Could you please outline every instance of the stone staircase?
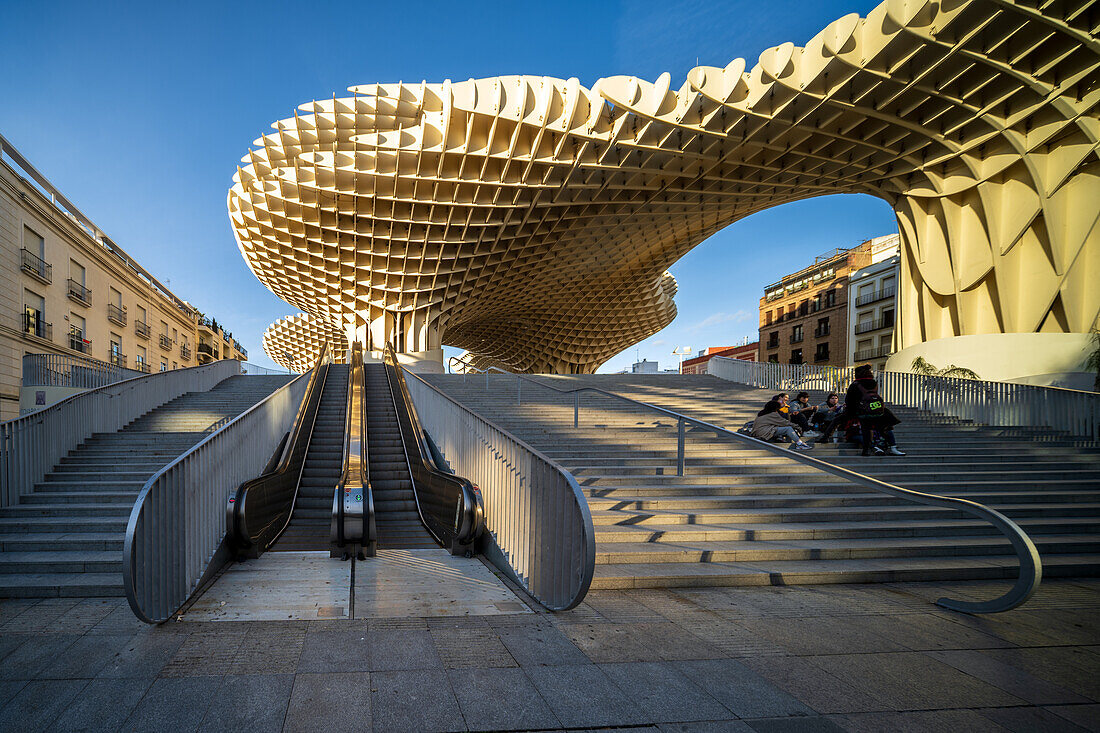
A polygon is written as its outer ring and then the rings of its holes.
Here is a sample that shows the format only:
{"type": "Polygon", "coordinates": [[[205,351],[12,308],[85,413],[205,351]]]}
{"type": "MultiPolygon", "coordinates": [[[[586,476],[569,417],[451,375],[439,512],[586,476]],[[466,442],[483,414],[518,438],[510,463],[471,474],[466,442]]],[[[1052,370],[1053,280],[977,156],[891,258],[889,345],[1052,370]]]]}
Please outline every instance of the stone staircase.
{"type": "Polygon", "coordinates": [[[18,505],[0,509],[0,597],[87,596],[122,596],[122,552],[126,525],[134,503],[144,483],[160,469],[208,435],[211,430],[241,413],[290,380],[288,376],[233,376],[208,391],[185,394],[138,418],[116,433],[97,433],[63,458],[18,505]]]}
{"type": "MultiPolygon", "coordinates": [[[[514,377],[475,376],[433,375],[424,377],[457,400],[541,450],[571,471],[587,494],[596,532],[598,560],[592,588],[820,583],[1015,577],[1017,561],[1007,540],[987,523],[958,512],[917,504],[867,489],[755,446],[689,428],[685,476],[676,476],[676,422],[636,406],[589,393],[580,399],[580,427],[573,428],[573,399],[523,383],[518,404],[514,377]]],[[[983,427],[914,410],[899,409],[898,440],[907,457],[861,457],[853,450],[832,445],[816,447],[809,455],[915,490],[972,499],[998,509],[1018,522],[1032,536],[1043,558],[1045,576],[1095,575],[1100,566],[1100,449],[1043,428],[983,427]]],[[[666,375],[538,377],[558,387],[595,386],[733,429],[750,420],[772,394],[708,376],[666,375]]]]}

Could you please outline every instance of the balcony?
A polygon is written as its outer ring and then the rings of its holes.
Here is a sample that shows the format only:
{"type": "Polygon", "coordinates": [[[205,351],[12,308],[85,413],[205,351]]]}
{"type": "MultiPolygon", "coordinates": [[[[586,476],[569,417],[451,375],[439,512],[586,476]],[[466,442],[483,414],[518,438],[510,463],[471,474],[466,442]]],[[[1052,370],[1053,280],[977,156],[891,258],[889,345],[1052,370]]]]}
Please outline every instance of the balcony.
{"type": "Polygon", "coordinates": [[[40,314],[33,312],[23,312],[23,333],[29,335],[48,340],[52,340],[52,324],[45,322],[42,318],[40,314]]]}
{"type": "Polygon", "coordinates": [[[190,361],[192,354],[191,349],[186,345],[180,345],[180,357],[185,361],[190,361]]]}
{"type": "Polygon", "coordinates": [[[206,356],[212,359],[218,359],[218,356],[217,352],[210,344],[200,343],[198,347],[198,352],[200,356],[206,356]]]}
{"type": "Polygon", "coordinates": [[[151,330],[148,324],[142,321],[134,321],[134,332],[136,336],[146,340],[149,339],[151,330]]]}
{"type": "Polygon", "coordinates": [[[804,339],[804,335],[800,332],[791,335],[789,341],[790,345],[791,344],[801,343],[804,339]]]}
{"type": "Polygon", "coordinates": [[[856,302],[857,307],[873,303],[888,298],[894,297],[896,293],[896,287],[890,287],[879,291],[870,293],[857,297],[856,302]]]}
{"type": "Polygon", "coordinates": [[[854,358],[856,362],[859,362],[882,357],[891,354],[891,347],[887,346],[881,346],[876,348],[862,350],[856,352],[854,358]]]}
{"type": "Polygon", "coordinates": [[[71,349],[86,354],[90,352],[91,346],[91,340],[85,339],[82,331],[75,329],[71,329],[69,337],[69,345],[71,349]]]}
{"type": "Polygon", "coordinates": [[[113,365],[121,367],[126,367],[126,356],[113,350],[109,356],[109,362],[113,365]]]}
{"type": "Polygon", "coordinates": [[[119,325],[124,326],[127,324],[128,320],[127,312],[125,308],[114,304],[108,304],[107,309],[107,315],[109,320],[119,325]]]}
{"type": "Polygon", "coordinates": [[[814,331],[814,336],[818,338],[826,337],[830,335],[831,330],[830,326],[826,325],[817,327],[814,331]]]}
{"type": "Polygon", "coordinates": [[[768,341],[765,348],[771,349],[778,348],[780,344],[779,339],[775,338],[768,341]]]}
{"type": "Polygon", "coordinates": [[[816,352],[813,360],[817,363],[828,361],[830,357],[828,351],[823,352],[816,352]]]}
{"type": "Polygon", "coordinates": [[[149,364],[139,359],[140,360],[136,361],[134,369],[141,372],[146,373],[150,373],[150,368],[149,364]]]}
{"type": "Polygon", "coordinates": [[[68,290],[68,297],[75,302],[85,306],[90,306],[91,302],[90,298],[91,290],[87,288],[82,284],[70,278],[67,282],[68,290]]]}
{"type": "Polygon", "coordinates": [[[874,320],[857,323],[854,330],[855,335],[861,334],[885,328],[892,328],[894,325],[894,318],[880,318],[874,320]]]}
{"type": "Polygon", "coordinates": [[[162,334],[159,338],[159,344],[161,349],[167,351],[171,351],[173,344],[172,340],[167,336],[162,334]]]}
{"type": "Polygon", "coordinates": [[[45,284],[50,284],[52,281],[52,266],[24,247],[21,251],[21,269],[34,278],[45,284]]]}

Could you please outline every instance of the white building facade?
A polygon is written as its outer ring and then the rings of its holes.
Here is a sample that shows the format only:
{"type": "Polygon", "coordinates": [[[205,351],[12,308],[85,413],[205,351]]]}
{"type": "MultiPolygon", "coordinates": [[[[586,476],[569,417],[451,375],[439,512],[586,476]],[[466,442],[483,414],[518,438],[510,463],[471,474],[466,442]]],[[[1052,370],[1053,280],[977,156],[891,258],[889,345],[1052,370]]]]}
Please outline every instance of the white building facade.
{"type": "Polygon", "coordinates": [[[869,363],[877,371],[884,369],[887,358],[892,351],[894,326],[897,321],[897,287],[900,271],[900,239],[897,233],[873,239],[871,244],[872,264],[853,272],[850,276],[848,327],[848,363],[854,365],[869,363]]]}

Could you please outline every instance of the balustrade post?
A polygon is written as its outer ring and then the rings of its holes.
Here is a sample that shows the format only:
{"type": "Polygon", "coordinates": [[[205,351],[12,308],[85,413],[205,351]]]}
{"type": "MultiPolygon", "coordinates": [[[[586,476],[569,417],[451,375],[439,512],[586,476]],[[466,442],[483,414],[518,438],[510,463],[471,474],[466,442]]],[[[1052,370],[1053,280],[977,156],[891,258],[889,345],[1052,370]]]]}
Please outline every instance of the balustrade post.
{"type": "Polygon", "coordinates": [[[677,455],[677,476],[684,476],[685,462],[685,423],[682,417],[678,420],[677,455]]]}

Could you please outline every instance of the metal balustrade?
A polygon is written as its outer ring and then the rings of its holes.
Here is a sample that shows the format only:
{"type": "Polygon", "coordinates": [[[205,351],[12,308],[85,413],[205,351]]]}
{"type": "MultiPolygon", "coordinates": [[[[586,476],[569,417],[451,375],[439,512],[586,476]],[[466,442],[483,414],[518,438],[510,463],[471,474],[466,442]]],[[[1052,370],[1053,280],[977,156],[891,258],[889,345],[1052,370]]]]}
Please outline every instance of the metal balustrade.
{"type": "Polygon", "coordinates": [[[119,325],[125,326],[128,319],[127,311],[125,307],[120,306],[113,304],[108,304],[107,309],[107,316],[109,320],[119,325]]]}
{"type": "Polygon", "coordinates": [[[52,266],[41,258],[26,248],[21,248],[21,269],[42,282],[48,284],[52,282],[52,266]]]}
{"type": "MultiPolygon", "coordinates": [[[[128,521],[123,552],[123,585],[129,605],[138,618],[148,623],[161,623],[179,609],[204,578],[216,571],[230,558],[226,542],[226,509],[231,493],[245,481],[261,474],[292,424],[308,385],[308,376],[302,375],[219,427],[198,444],[153,475],[142,488],[128,521]]],[[[221,361],[183,371],[239,367],[238,361],[221,361]]]]}
{"type": "Polygon", "coordinates": [[[47,340],[52,340],[52,324],[43,320],[41,315],[26,310],[22,315],[23,327],[23,333],[47,340]]]}
{"type": "Polygon", "coordinates": [[[567,610],[579,603],[587,592],[594,572],[595,540],[591,516],[587,502],[575,479],[561,466],[521,440],[463,406],[406,369],[407,388],[425,431],[430,435],[453,471],[478,485],[483,495],[488,544],[485,556],[520,585],[540,603],[552,610],[567,610]]]}
{"type": "MultiPolygon", "coordinates": [[[[905,372],[876,372],[880,392],[887,403],[925,410],[983,425],[1007,427],[1046,427],[1074,438],[1092,441],[1100,440],[1100,393],[1013,383],[919,375],[905,372]]],[[[713,356],[706,364],[707,373],[732,381],[774,391],[813,389],[843,392],[853,379],[853,367],[771,364],[713,356]]],[[[1037,440],[1054,440],[1059,438],[1057,433],[1036,435],[1037,440]]]]}
{"type": "Polygon", "coordinates": [[[854,355],[854,361],[864,361],[883,357],[889,355],[892,351],[891,346],[881,346],[857,351],[854,355]]]}
{"type": "Polygon", "coordinates": [[[896,287],[889,287],[882,290],[865,294],[857,297],[856,302],[857,307],[895,296],[896,292],[896,287]]]}
{"type": "Polygon", "coordinates": [[[1042,575],[1042,564],[1035,545],[1024,531],[1005,515],[982,504],[966,499],[928,494],[907,489],[837,466],[775,444],[735,432],[690,416],[594,387],[581,387],[567,390],[552,386],[529,376],[510,373],[492,367],[485,371],[485,390],[489,391],[489,370],[514,378],[517,404],[523,402],[525,392],[527,400],[546,404],[546,400],[532,399],[532,393],[541,388],[572,399],[572,422],[574,429],[581,425],[580,394],[588,393],[603,401],[595,415],[597,421],[606,420],[608,403],[629,404],[634,408],[656,413],[675,422],[677,443],[677,476],[684,476],[690,429],[697,433],[710,434],[772,453],[891,496],[926,505],[961,511],[989,522],[1007,537],[1016,552],[1020,565],[1019,576],[1011,589],[997,598],[978,602],[945,598],[935,601],[942,607],[966,613],[993,613],[1007,611],[1020,606],[1037,591],[1042,575]]]}
{"type": "Polygon", "coordinates": [[[90,305],[90,298],[91,290],[70,277],[67,282],[67,293],[69,298],[85,306],[90,305]]]}
{"type": "Polygon", "coordinates": [[[148,324],[142,321],[134,321],[134,332],[137,337],[148,340],[150,336],[150,328],[148,324]]]}
{"type": "Polygon", "coordinates": [[[115,432],[136,418],[187,392],[208,390],[225,379],[239,372],[239,363],[232,361],[135,377],[80,393],[44,409],[0,424],[0,506],[11,506],[18,503],[21,496],[29,495],[35,486],[66,454],[95,433],[115,432]]]}

